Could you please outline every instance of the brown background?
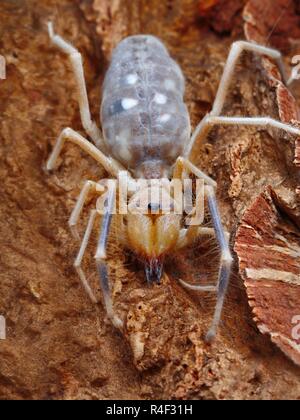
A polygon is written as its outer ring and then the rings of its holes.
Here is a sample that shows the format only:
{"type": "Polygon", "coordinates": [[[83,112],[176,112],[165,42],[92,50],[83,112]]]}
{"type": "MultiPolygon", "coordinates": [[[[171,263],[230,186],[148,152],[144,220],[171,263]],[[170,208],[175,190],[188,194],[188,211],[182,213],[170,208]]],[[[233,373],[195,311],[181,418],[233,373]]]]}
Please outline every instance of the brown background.
{"type": "MultiPolygon", "coordinates": [[[[45,26],[49,19],[54,21],[56,30],[82,51],[92,112],[97,122],[101,95],[100,88],[112,49],[124,36],[136,33],[151,33],[160,36],[183,69],[187,84],[186,99],[194,126],[211,107],[230,45],[234,40],[244,38],[243,1],[141,0],[134,1],[120,0],[2,0],[0,6],[0,51],[7,59],[7,79],[0,82],[0,142],[0,233],[0,313],[7,317],[8,339],[0,342],[0,399],[73,399],[144,398],[267,399],[300,398],[299,371],[270,341],[259,333],[252,319],[243,285],[235,267],[218,338],[212,346],[207,346],[202,339],[212,315],[214,301],[210,295],[190,295],[175,282],[177,278],[193,281],[215,277],[217,252],[215,244],[206,241],[176,256],[167,266],[163,284],[150,289],[146,287],[142,268],[133,257],[111,241],[109,261],[117,311],[128,320],[125,334],[116,332],[106,319],[102,305],[93,306],[83,292],[72,266],[79,244],[72,239],[66,223],[85,178],[98,180],[106,174],[78,148],[70,146],[65,148],[56,170],[50,175],[44,171],[45,162],[60,131],[67,126],[82,131],[73,79],[66,57],[50,45],[45,26]],[[217,4],[212,8],[205,7],[211,3],[217,4]]],[[[269,131],[235,127],[213,129],[206,146],[195,148],[194,162],[218,181],[218,194],[224,225],[234,233],[243,211],[268,184],[292,204],[296,202],[295,189],[300,183],[293,161],[295,139],[269,131]]],[[[260,60],[248,54],[240,63],[223,113],[230,115],[270,115],[278,119],[276,95],[260,60]]],[[[288,68],[292,56],[299,52],[299,11],[293,1],[269,41],[283,50],[288,68]]],[[[84,266],[92,282],[97,288],[92,246],[84,266]]],[[[269,30],[270,19],[265,19],[266,14],[258,13],[256,17],[263,39],[269,30]]],[[[273,20],[287,1],[273,0],[264,4],[274,12],[273,20]]],[[[300,98],[300,83],[293,85],[294,94],[300,98]]],[[[86,211],[81,230],[86,222],[86,211]]],[[[259,2],[251,1],[255,7],[259,2]]]]}

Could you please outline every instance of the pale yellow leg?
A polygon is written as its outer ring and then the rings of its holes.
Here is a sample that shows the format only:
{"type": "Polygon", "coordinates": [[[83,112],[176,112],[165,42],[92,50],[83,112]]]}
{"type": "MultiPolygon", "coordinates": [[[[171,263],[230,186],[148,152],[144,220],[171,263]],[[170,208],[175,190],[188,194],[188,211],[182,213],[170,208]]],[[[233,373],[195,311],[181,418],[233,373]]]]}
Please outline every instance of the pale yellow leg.
{"type": "Polygon", "coordinates": [[[117,177],[120,170],[121,171],[125,171],[125,168],[112,158],[108,157],[103,153],[95,146],[82,136],[82,135],[70,128],[65,128],[61,133],[49,158],[46,166],[47,170],[52,170],[54,167],[57,159],[64,145],[65,141],[69,141],[77,145],[96,160],[100,164],[102,165],[105,170],[113,176],[117,177]]]}
{"type": "Polygon", "coordinates": [[[93,194],[93,196],[102,194],[105,188],[99,183],[89,180],[85,182],[85,183],[78,198],[76,205],[73,210],[68,223],[71,231],[75,239],[79,240],[80,239],[77,228],[77,224],[85,202],[90,194],[93,194]]]}

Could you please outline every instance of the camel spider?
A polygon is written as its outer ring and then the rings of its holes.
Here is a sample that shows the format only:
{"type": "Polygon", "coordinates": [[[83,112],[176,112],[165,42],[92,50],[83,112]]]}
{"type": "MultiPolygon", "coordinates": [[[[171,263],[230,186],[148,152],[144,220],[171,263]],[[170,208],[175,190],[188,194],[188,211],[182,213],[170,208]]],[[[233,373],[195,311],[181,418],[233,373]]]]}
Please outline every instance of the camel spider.
{"type": "MultiPolygon", "coordinates": [[[[222,225],[215,194],[216,182],[188,161],[196,139],[203,142],[212,126],[219,125],[242,125],[278,128],[295,135],[300,135],[299,129],[267,117],[251,118],[220,116],[237,62],[243,51],[249,51],[270,57],[278,63],[283,79],[287,83],[281,53],[273,49],[243,41],[234,42],[230,51],[211,112],[204,117],[191,136],[190,120],[187,108],[183,101],[184,87],[184,78],[180,68],[172,59],[164,45],[155,37],[148,35],[131,36],[123,40],[115,49],[104,83],[101,110],[101,119],[103,134],[91,118],[81,55],[72,45],[54,33],[53,25],[49,22],[48,27],[50,39],[58,48],[69,56],[78,88],[78,100],[83,127],[94,144],[70,128],[65,128],[60,135],[47,163],[47,169],[52,170],[66,140],[73,142],[94,158],[112,176],[116,178],[125,171],[129,183],[137,179],[186,178],[192,174],[205,182],[204,190],[214,229],[191,226],[184,228],[181,223],[182,215],[166,214],[128,214],[120,217],[118,227],[122,243],[144,259],[148,282],[159,281],[161,277],[163,256],[169,252],[187,245],[203,234],[215,235],[221,252],[218,280],[216,286],[189,285],[181,280],[182,285],[190,289],[200,291],[213,291],[217,293],[217,301],[211,326],[206,337],[209,342],[214,338],[219,324],[233,260],[230,250],[228,236],[222,225]]],[[[124,322],[114,313],[106,260],[106,247],[112,219],[112,211],[117,189],[111,189],[108,196],[95,258],[107,313],[115,327],[122,328],[124,322]]],[[[81,263],[97,216],[97,210],[92,210],[77,258],[74,264],[83,285],[93,303],[97,301],[81,267],[81,263]]],[[[86,181],[69,221],[73,233],[88,193],[102,194],[101,183],[86,181]]],[[[133,189],[129,196],[129,202],[141,193],[133,189]]],[[[149,202],[150,209],[157,204],[149,202]]]]}

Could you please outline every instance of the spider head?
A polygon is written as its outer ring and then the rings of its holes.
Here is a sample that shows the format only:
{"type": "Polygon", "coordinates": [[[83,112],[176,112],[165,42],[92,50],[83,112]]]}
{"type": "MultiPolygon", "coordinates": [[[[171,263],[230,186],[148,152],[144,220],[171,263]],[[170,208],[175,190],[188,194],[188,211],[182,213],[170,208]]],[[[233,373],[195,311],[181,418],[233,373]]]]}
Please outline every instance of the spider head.
{"type": "MultiPolygon", "coordinates": [[[[147,199],[151,191],[152,197],[157,196],[154,192],[152,186],[150,191],[149,188],[137,192],[131,199],[128,206],[129,210],[127,217],[127,235],[130,247],[136,254],[144,260],[146,276],[148,282],[160,281],[163,270],[163,260],[165,255],[176,246],[179,237],[181,224],[181,215],[175,214],[172,210],[173,206],[171,197],[165,197],[165,199],[169,198],[170,205],[169,209],[163,208],[160,200],[147,199]],[[139,207],[138,212],[136,204],[141,204],[142,201],[144,205],[139,207]]],[[[161,188],[160,189],[160,197],[162,198],[168,192],[163,192],[161,188]]]]}

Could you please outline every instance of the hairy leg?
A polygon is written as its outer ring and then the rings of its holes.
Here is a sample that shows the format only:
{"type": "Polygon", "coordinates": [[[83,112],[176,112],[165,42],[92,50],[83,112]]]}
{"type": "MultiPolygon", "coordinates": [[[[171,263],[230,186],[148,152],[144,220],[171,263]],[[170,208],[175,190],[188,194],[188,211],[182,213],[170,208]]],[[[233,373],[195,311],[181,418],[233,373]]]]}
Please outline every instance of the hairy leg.
{"type": "Polygon", "coordinates": [[[269,128],[269,127],[283,130],[288,133],[296,135],[300,135],[300,129],[288,124],[281,122],[269,117],[237,117],[215,116],[211,116],[209,113],[201,122],[193,135],[194,139],[192,142],[193,144],[189,144],[189,145],[185,151],[185,155],[189,156],[191,153],[194,142],[197,138],[201,143],[207,137],[208,133],[213,126],[220,125],[252,126],[257,127],[269,128]]]}
{"type": "Polygon", "coordinates": [[[97,250],[95,256],[96,263],[99,276],[100,284],[104,298],[104,302],[107,314],[114,326],[120,330],[123,326],[123,322],[115,313],[113,307],[111,292],[111,288],[108,275],[107,262],[106,263],[107,253],[106,254],[108,238],[111,226],[112,216],[112,210],[113,210],[116,193],[114,188],[112,188],[109,193],[107,200],[107,205],[105,213],[102,220],[102,226],[100,236],[98,241],[97,250]]]}
{"type": "Polygon", "coordinates": [[[61,133],[49,158],[46,165],[47,170],[52,170],[54,167],[57,159],[64,145],[65,141],[69,141],[77,145],[96,160],[100,164],[102,165],[104,169],[112,175],[116,177],[118,176],[119,171],[125,170],[119,163],[112,158],[108,157],[103,153],[96,147],[86,139],[74,130],[70,128],[65,128],[61,133]]]}
{"type": "Polygon", "coordinates": [[[185,157],[189,157],[196,139],[201,143],[207,136],[210,129],[210,125],[209,123],[210,117],[215,117],[221,114],[229,89],[232,82],[237,63],[244,51],[250,51],[254,53],[270,57],[276,61],[282,76],[282,78],[285,84],[290,84],[293,80],[292,76],[288,81],[285,71],[282,55],[278,50],[270,48],[244,41],[238,41],[233,43],[225,65],[223,73],[211,112],[198,124],[193,133],[190,140],[187,145],[184,154],[185,157]]]}
{"type": "Polygon", "coordinates": [[[83,287],[87,293],[89,297],[93,303],[97,303],[97,300],[87,280],[84,272],[81,266],[83,257],[90,239],[91,232],[92,232],[96,217],[97,213],[97,211],[96,210],[92,210],[82,242],[80,248],[79,252],[74,263],[74,266],[78,274],[81,281],[83,287]]]}
{"type": "Polygon", "coordinates": [[[183,179],[185,174],[189,174],[191,173],[195,175],[196,177],[204,180],[206,184],[216,187],[217,183],[210,177],[203,172],[194,165],[187,159],[183,157],[179,157],[176,162],[174,167],[173,174],[173,178],[183,179]]]}
{"type": "Polygon", "coordinates": [[[221,258],[219,270],[217,290],[217,300],[213,320],[210,328],[207,334],[207,341],[212,341],[215,337],[216,333],[221,317],[224,301],[228,286],[233,260],[225,230],[224,230],[219,212],[215,193],[213,187],[207,186],[205,190],[208,201],[208,204],[217,240],[221,250],[221,258]]]}
{"type": "Polygon", "coordinates": [[[70,43],[66,41],[60,36],[54,33],[53,23],[49,21],[48,26],[48,30],[49,36],[53,44],[55,45],[62,51],[68,55],[71,63],[75,78],[77,86],[78,92],[78,100],[80,111],[81,116],[82,124],[84,128],[87,133],[91,138],[98,148],[105,151],[105,144],[100,130],[92,119],[91,116],[85,80],[82,59],[82,57],[78,50],[73,47],[70,43]]]}
{"type": "Polygon", "coordinates": [[[81,191],[77,201],[76,205],[73,210],[68,223],[71,231],[75,239],[79,240],[80,239],[77,228],[77,224],[85,202],[90,194],[98,195],[102,194],[104,190],[104,186],[99,183],[89,180],[85,182],[85,183],[81,191]]]}

